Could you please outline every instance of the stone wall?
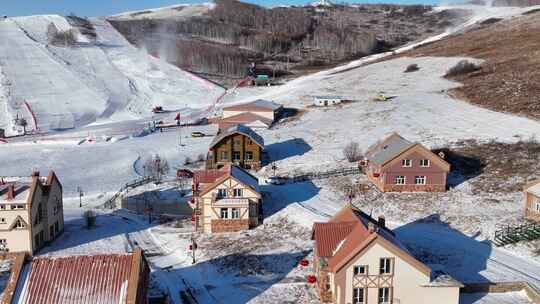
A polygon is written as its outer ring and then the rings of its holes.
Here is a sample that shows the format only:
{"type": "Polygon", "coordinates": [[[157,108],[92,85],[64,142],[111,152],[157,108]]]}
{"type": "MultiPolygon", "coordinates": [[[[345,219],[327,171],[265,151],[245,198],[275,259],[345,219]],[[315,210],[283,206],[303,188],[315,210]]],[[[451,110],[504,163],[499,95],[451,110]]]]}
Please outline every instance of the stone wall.
{"type": "Polygon", "coordinates": [[[431,184],[423,185],[402,185],[386,184],[385,186],[384,184],[382,191],[385,192],[445,192],[446,190],[446,186],[444,185],[429,185],[431,184]]]}
{"type": "Polygon", "coordinates": [[[540,292],[534,288],[527,282],[501,282],[497,283],[472,283],[466,284],[461,290],[462,293],[503,293],[521,291],[525,291],[530,299],[535,303],[540,303],[540,292]]]}
{"type": "Polygon", "coordinates": [[[243,230],[248,230],[249,228],[249,219],[218,219],[216,220],[212,220],[211,223],[211,227],[212,233],[219,232],[235,232],[243,230]]]}

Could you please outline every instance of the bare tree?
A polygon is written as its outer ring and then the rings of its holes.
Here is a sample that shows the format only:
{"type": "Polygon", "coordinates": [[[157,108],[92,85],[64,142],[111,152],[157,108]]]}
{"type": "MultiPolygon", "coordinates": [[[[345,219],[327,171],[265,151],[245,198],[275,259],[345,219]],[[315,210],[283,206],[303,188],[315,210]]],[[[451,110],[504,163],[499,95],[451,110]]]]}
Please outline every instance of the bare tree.
{"type": "Polygon", "coordinates": [[[359,144],[356,142],[349,142],[351,143],[347,144],[343,150],[343,154],[346,159],[350,162],[353,162],[358,161],[362,159],[362,155],[359,144]]]}
{"type": "Polygon", "coordinates": [[[206,158],[204,154],[202,153],[197,156],[197,161],[200,162],[204,162],[206,158]]]}
{"type": "Polygon", "coordinates": [[[161,158],[157,153],[155,156],[148,159],[146,161],[144,165],[145,170],[145,174],[150,177],[153,177],[158,183],[161,182],[163,176],[169,173],[170,167],[167,160],[165,158],[161,158]]]}
{"type": "Polygon", "coordinates": [[[183,164],[185,165],[189,165],[193,163],[192,159],[188,156],[187,156],[184,161],[183,164]]]}

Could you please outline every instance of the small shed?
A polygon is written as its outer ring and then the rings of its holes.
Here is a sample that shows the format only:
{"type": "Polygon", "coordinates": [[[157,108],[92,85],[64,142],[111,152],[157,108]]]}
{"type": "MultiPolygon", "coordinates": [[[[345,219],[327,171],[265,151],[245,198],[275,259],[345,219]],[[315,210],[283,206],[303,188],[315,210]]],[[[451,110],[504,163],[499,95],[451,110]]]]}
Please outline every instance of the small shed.
{"type": "Polygon", "coordinates": [[[339,96],[315,96],[313,105],[316,106],[325,107],[340,104],[343,102],[343,98],[339,96]]]}

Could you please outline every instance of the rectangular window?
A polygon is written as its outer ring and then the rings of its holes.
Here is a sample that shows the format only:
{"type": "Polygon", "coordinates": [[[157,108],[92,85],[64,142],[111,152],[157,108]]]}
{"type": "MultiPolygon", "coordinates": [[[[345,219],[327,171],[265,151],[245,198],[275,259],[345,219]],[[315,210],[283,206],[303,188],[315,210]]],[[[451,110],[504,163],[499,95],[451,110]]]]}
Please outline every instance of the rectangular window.
{"type": "Polygon", "coordinates": [[[402,162],[402,167],[412,167],[412,161],[409,159],[403,159],[402,162]]]}
{"type": "Polygon", "coordinates": [[[235,145],[240,145],[241,144],[241,140],[239,139],[235,139],[234,142],[235,145]]]}
{"type": "Polygon", "coordinates": [[[252,145],[253,143],[254,142],[250,139],[248,139],[247,142],[248,145],[252,145]]]}
{"type": "Polygon", "coordinates": [[[11,210],[22,209],[24,209],[24,205],[11,205],[11,210]]]}
{"type": "Polygon", "coordinates": [[[8,251],[7,244],[7,239],[0,239],[0,251],[8,251]]]}
{"type": "Polygon", "coordinates": [[[248,160],[253,160],[253,152],[249,151],[245,153],[245,159],[248,160]]]}
{"type": "Polygon", "coordinates": [[[383,288],[379,288],[378,295],[378,303],[381,304],[390,304],[390,289],[389,287],[385,287],[383,288]]]}
{"type": "Polygon", "coordinates": [[[223,160],[227,160],[228,158],[228,152],[226,151],[222,151],[221,154],[221,159],[223,160]]]}
{"type": "Polygon", "coordinates": [[[233,154],[233,160],[240,160],[241,158],[241,153],[238,151],[234,151],[233,154]]]}
{"type": "Polygon", "coordinates": [[[540,201],[539,203],[538,201],[534,203],[534,209],[535,211],[540,213],[540,201]]]}
{"type": "Polygon", "coordinates": [[[430,160],[428,159],[421,159],[420,162],[420,166],[423,167],[430,167],[430,160]]]}
{"type": "Polygon", "coordinates": [[[358,266],[354,266],[353,271],[355,276],[358,275],[366,275],[367,273],[367,266],[365,265],[356,265],[358,266]]]}
{"type": "Polygon", "coordinates": [[[243,195],[243,193],[242,189],[233,189],[233,196],[236,197],[242,197],[243,195]]]}
{"type": "Polygon", "coordinates": [[[239,219],[240,217],[240,212],[239,208],[232,208],[231,211],[231,218],[235,219],[239,219]]]}
{"type": "Polygon", "coordinates": [[[389,258],[381,258],[380,261],[380,274],[390,274],[392,273],[391,264],[391,259],[389,258]]]}
{"type": "Polygon", "coordinates": [[[226,189],[218,189],[217,196],[218,199],[221,199],[226,197],[227,195],[226,189]]]}
{"type": "Polygon", "coordinates": [[[415,184],[420,185],[425,185],[426,183],[426,176],[415,176],[415,184]]]}
{"type": "Polygon", "coordinates": [[[365,289],[363,288],[354,288],[353,291],[353,304],[364,304],[365,302],[365,289]]]}
{"type": "Polygon", "coordinates": [[[406,181],[406,180],[405,176],[396,176],[395,179],[395,184],[400,185],[404,185],[406,181]]]}
{"type": "Polygon", "coordinates": [[[228,208],[221,208],[220,211],[220,215],[222,219],[227,219],[228,217],[228,208]]]}

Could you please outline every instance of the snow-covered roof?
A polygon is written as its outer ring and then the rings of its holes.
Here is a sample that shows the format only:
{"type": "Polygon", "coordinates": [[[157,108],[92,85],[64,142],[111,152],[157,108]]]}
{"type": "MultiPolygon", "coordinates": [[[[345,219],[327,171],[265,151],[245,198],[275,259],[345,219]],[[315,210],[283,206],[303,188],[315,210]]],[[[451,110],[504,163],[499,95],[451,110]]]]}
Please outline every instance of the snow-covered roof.
{"type": "Polygon", "coordinates": [[[283,106],[273,101],[261,99],[259,99],[252,102],[228,106],[224,107],[223,110],[226,111],[274,111],[281,108],[283,106]]]}
{"type": "Polygon", "coordinates": [[[244,125],[239,124],[222,131],[215,136],[210,145],[210,149],[214,147],[225,138],[232,135],[239,133],[249,137],[252,140],[257,143],[260,147],[264,148],[264,139],[254,131],[250,128],[244,125]]]}
{"type": "Polygon", "coordinates": [[[231,165],[230,171],[230,175],[242,183],[251,187],[256,190],[258,189],[258,179],[241,168],[237,166],[233,165],[231,165]]]}
{"type": "Polygon", "coordinates": [[[526,191],[536,196],[540,197],[540,183],[536,183],[536,184],[526,189],[526,191]]]}
{"type": "Polygon", "coordinates": [[[414,145],[415,144],[405,139],[396,133],[392,133],[386,137],[381,141],[369,147],[366,153],[366,157],[369,161],[374,163],[378,165],[382,165],[396,157],[400,153],[414,145]]]}
{"type": "Polygon", "coordinates": [[[315,99],[342,99],[342,97],[341,96],[331,95],[322,95],[320,96],[314,96],[315,99]]]}

